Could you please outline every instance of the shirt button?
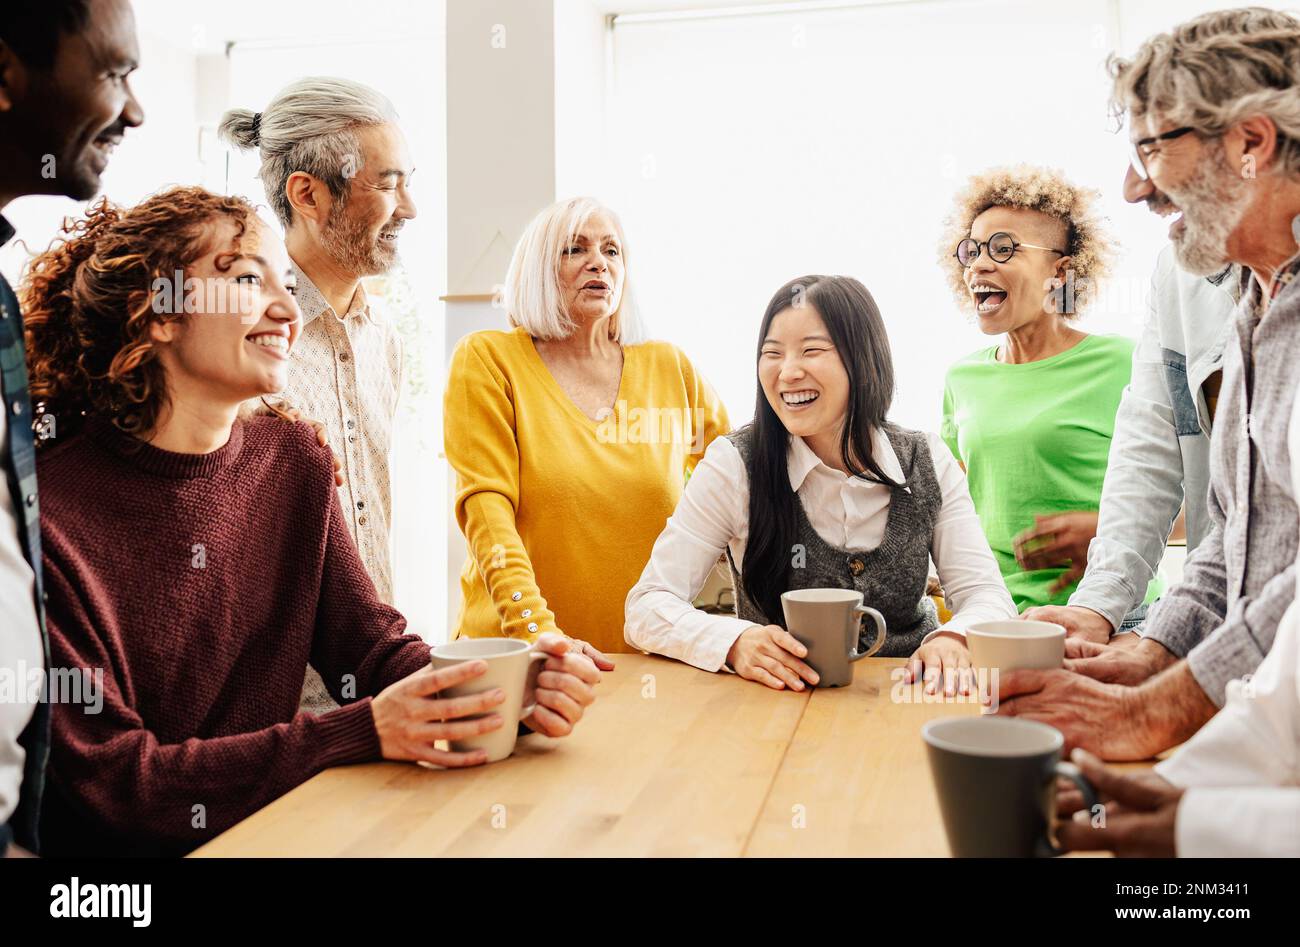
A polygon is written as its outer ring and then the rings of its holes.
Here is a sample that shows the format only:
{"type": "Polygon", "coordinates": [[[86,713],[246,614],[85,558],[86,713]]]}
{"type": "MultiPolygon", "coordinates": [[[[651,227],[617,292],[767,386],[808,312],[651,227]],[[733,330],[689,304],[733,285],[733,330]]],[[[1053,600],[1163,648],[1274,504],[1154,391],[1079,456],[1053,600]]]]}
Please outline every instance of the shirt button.
{"type": "Polygon", "coordinates": [[[364,509],[365,505],[364,501],[357,501],[357,505],[356,503],[358,509],[364,509]]]}
{"type": "Polygon", "coordinates": [[[9,318],[9,313],[7,307],[0,306],[0,320],[9,318]]]}
{"type": "Polygon", "coordinates": [[[531,633],[532,632],[536,632],[539,626],[535,623],[530,622],[527,626],[527,630],[531,633]]]}
{"type": "Polygon", "coordinates": [[[28,494],[25,499],[26,505],[29,507],[35,506],[37,498],[35,494],[28,494]]]}
{"type": "Polygon", "coordinates": [[[358,524],[361,526],[365,526],[367,523],[367,518],[365,515],[361,515],[358,519],[358,524]]]}
{"type": "Polygon", "coordinates": [[[523,609],[520,615],[524,618],[529,618],[532,613],[532,609],[523,609]]]}
{"type": "Polygon", "coordinates": [[[348,429],[353,429],[355,425],[353,420],[349,420],[345,423],[348,429]]]}
{"type": "Polygon", "coordinates": [[[343,352],[338,355],[339,360],[345,362],[349,360],[349,355],[347,352],[343,352]]]}
{"type": "Polygon", "coordinates": [[[14,401],[12,404],[12,411],[14,415],[21,415],[22,411],[22,404],[18,401],[14,401]]]}
{"type": "Polygon", "coordinates": [[[512,601],[520,601],[523,595],[519,592],[514,592],[511,597],[512,601]]]}
{"type": "Polygon", "coordinates": [[[354,435],[349,435],[347,440],[351,443],[355,443],[356,439],[354,435]]]}
{"type": "Polygon", "coordinates": [[[857,557],[854,557],[849,560],[848,564],[849,570],[854,576],[858,576],[862,574],[865,568],[865,564],[863,560],[857,557]]]}

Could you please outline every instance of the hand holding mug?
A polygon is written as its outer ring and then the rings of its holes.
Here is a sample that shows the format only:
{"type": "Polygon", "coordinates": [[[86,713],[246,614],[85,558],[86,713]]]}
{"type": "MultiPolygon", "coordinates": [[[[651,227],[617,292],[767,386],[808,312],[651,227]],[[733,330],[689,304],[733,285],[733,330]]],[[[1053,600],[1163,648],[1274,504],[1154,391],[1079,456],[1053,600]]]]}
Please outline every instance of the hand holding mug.
{"type": "Polygon", "coordinates": [[[438,740],[462,739],[500,729],[504,719],[492,710],[504,701],[506,695],[499,688],[468,696],[445,699],[431,699],[435,694],[483,675],[487,670],[487,662],[469,661],[439,670],[425,667],[390,685],[372,700],[371,709],[383,759],[425,762],[447,767],[463,767],[487,763],[487,753],[481,749],[465,752],[439,750],[433,744],[438,740]]]}
{"type": "Polygon", "coordinates": [[[754,625],[740,634],[727,653],[727,663],[740,677],[756,681],[777,690],[788,688],[797,691],[805,689],[804,681],[815,686],[819,679],[817,673],[801,659],[807,656],[807,648],[778,625],[754,625]]]}
{"type": "MultiPolygon", "coordinates": [[[[538,637],[533,649],[548,655],[536,681],[535,699],[536,708],[522,721],[529,729],[550,737],[561,737],[569,735],[595,699],[594,686],[600,682],[600,671],[588,654],[573,648],[574,640],[556,633],[544,633],[538,637]]],[[[605,657],[591,647],[592,653],[605,657]]],[[[613,665],[605,659],[611,669],[613,665]]]]}
{"type": "Polygon", "coordinates": [[[1063,850],[1109,850],[1121,856],[1176,857],[1176,814],[1184,791],[1153,772],[1124,773],[1107,767],[1093,755],[1077,748],[1071,757],[1086,779],[1095,787],[1105,804],[1104,819],[1094,817],[1077,792],[1062,793],[1059,799],[1060,813],[1075,812],[1074,818],[1065,821],[1057,828],[1057,836],[1063,850]]]}

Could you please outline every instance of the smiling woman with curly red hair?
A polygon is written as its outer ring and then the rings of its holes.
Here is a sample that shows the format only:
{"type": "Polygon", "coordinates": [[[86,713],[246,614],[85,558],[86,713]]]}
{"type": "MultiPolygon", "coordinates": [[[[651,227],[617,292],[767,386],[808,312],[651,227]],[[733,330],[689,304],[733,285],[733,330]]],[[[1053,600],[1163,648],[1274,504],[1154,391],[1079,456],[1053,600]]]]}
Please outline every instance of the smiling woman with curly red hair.
{"type": "MultiPolygon", "coordinates": [[[[86,415],[106,418],[124,432],[141,435],[156,429],[166,406],[165,371],[154,332],[184,317],[184,279],[176,286],[176,276],[200,258],[219,220],[233,235],[228,247],[212,259],[216,270],[227,272],[257,214],[243,198],[214,195],[197,188],[175,188],[127,213],[103,200],[90,207],[85,218],[67,223],[64,239],[33,260],[22,285],[31,393],[41,419],[37,428],[48,437],[72,433],[86,415]],[[182,305],[175,305],[180,288],[182,305]]],[[[230,309],[238,306],[238,286],[225,302],[230,309]]]]}
{"type": "MultiPolygon", "coordinates": [[[[240,418],[243,401],[281,390],[300,322],[286,249],[244,200],[176,187],[125,211],[102,201],[65,230],[66,238],[33,261],[22,287],[34,401],[42,402],[37,426],[47,437],[38,457],[51,667],[83,670],[85,705],[57,702],[42,832],[46,854],[184,853],[329,765],[380,759],[416,759],[452,766],[483,762],[484,754],[440,752],[433,743],[499,728],[499,691],[453,700],[429,699],[440,690],[483,673],[483,661],[433,672],[426,643],[405,631],[403,616],[380,600],[342,521],[329,450],[317,443],[312,428],[273,417],[240,418]],[[342,706],[321,716],[298,711],[299,697],[309,659],[342,706]]],[[[530,725],[560,736],[580,717],[598,672],[559,638],[542,645],[553,654],[530,725]]]]}

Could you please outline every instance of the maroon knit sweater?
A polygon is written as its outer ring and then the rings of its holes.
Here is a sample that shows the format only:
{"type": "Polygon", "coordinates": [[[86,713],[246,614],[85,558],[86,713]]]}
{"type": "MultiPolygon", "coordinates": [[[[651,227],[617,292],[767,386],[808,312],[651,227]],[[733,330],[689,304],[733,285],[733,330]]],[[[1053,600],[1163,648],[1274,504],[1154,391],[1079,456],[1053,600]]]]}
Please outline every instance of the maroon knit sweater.
{"type": "Polygon", "coordinates": [[[168,854],[186,851],[216,835],[328,766],[379,759],[380,750],[370,705],[373,694],[429,663],[429,646],[404,632],[404,617],[379,599],[341,517],[329,451],[317,445],[312,427],[271,417],[236,423],[227,445],[208,455],[177,454],[152,447],[97,420],[65,443],[40,453],[38,469],[52,667],[103,669],[103,710],[65,703],[54,706],[49,799],[42,822],[51,854],[168,854]],[[309,659],[343,707],[319,716],[297,712],[309,659]]]}

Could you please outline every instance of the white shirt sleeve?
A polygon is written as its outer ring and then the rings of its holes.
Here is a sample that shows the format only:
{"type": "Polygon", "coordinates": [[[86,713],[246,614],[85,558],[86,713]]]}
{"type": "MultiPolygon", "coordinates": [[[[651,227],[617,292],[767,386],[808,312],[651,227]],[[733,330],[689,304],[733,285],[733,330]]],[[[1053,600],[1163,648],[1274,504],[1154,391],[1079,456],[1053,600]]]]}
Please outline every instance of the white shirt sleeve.
{"type": "Polygon", "coordinates": [[[967,627],[976,622],[1016,618],[1017,611],[986,538],[969,493],[965,475],[948,448],[937,435],[929,434],[927,438],[942,498],[942,504],[931,542],[931,552],[952,618],[926,637],[926,641],[941,630],[964,634],[967,627]]]}
{"type": "Polygon", "coordinates": [[[670,657],[711,672],[721,669],[732,645],[742,632],[756,624],[733,616],[709,614],[695,608],[692,603],[731,541],[743,535],[747,525],[748,507],[747,477],[739,451],[727,438],[719,437],[711,443],[686,485],[680,501],[655,544],[638,583],[630,590],[625,607],[625,641],[637,649],[670,657]]]}
{"type": "Polygon", "coordinates": [[[1284,614],[1272,649],[1251,678],[1229,682],[1225,707],[1169,759],[1156,765],[1156,772],[1175,785],[1187,787],[1176,816],[1176,850],[1179,856],[1300,856],[1300,681],[1296,680],[1300,658],[1300,605],[1297,601],[1284,614]]]}
{"type": "Polygon", "coordinates": [[[1179,803],[1175,825],[1175,852],[1180,857],[1300,857],[1300,787],[1239,786],[1228,788],[1191,788],[1186,791],[1179,803]]]}

